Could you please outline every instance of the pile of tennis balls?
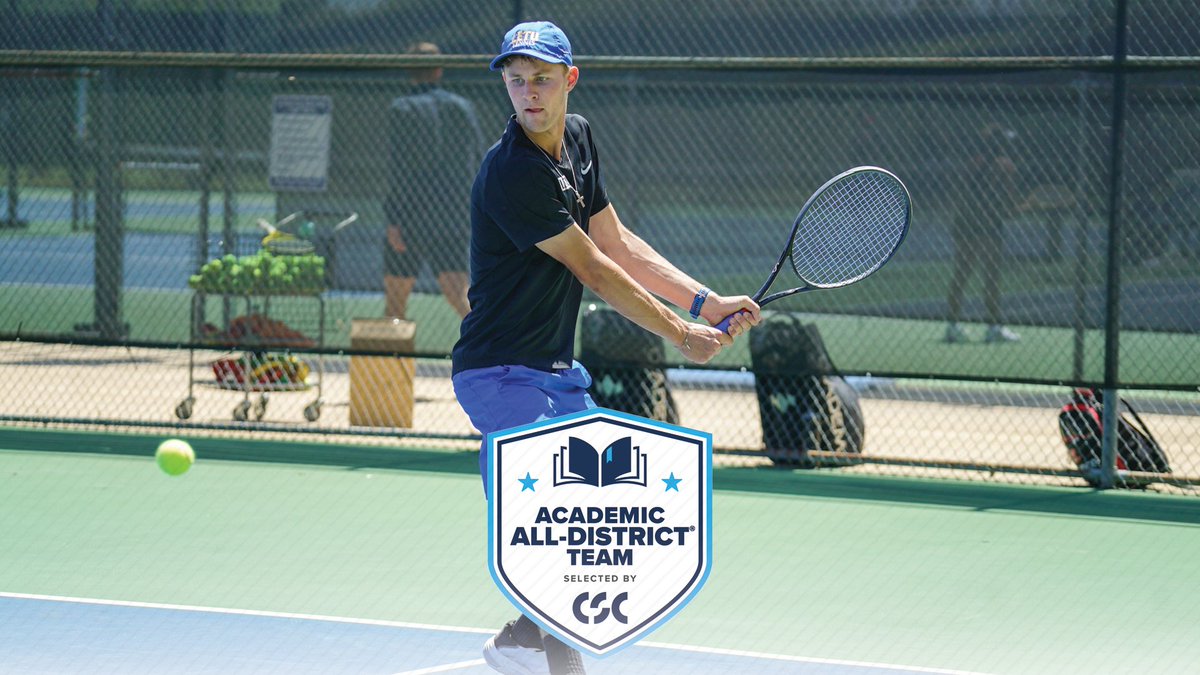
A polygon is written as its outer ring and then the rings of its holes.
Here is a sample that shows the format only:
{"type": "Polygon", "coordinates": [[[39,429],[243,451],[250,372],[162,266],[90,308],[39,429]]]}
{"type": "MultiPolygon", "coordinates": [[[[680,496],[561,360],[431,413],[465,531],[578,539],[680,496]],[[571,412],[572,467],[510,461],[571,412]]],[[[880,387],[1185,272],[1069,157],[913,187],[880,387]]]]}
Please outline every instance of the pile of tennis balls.
{"type": "Polygon", "coordinates": [[[199,292],[243,295],[258,294],[314,295],[323,291],[325,284],[325,259],[317,254],[294,255],[276,255],[264,249],[252,255],[239,257],[230,254],[210,261],[201,268],[200,273],[189,277],[189,286],[199,292]]]}

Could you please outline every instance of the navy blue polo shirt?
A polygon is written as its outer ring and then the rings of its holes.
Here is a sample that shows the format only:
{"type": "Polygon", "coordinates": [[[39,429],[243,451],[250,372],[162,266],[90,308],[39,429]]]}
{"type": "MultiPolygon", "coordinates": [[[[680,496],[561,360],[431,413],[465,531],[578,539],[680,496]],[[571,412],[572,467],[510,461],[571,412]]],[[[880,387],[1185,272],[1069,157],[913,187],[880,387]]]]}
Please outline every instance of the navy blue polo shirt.
{"type": "Polygon", "coordinates": [[[606,208],[609,203],[590,127],[582,116],[566,115],[565,156],[557,164],[530,141],[513,116],[499,142],[487,152],[474,182],[471,197],[470,289],[468,295],[471,311],[461,324],[460,337],[453,350],[453,372],[504,365],[519,365],[546,371],[569,366],[573,359],[575,329],[583,286],[566,267],[536,247],[537,243],[561,233],[575,222],[587,233],[590,216],[606,208]],[[583,207],[577,202],[576,189],[583,199],[583,207]]]}

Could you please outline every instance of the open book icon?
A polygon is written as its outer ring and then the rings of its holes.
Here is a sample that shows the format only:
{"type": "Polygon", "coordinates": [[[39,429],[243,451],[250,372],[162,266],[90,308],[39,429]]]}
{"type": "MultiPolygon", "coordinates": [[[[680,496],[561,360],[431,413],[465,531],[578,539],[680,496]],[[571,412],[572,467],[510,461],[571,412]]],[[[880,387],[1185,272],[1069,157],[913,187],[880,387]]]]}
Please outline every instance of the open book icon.
{"type": "Polygon", "coordinates": [[[647,459],[638,446],[633,448],[630,436],[613,442],[599,453],[586,441],[570,436],[567,447],[562,447],[553,460],[553,482],[555,486],[579,483],[599,487],[616,484],[647,485],[647,459]]]}

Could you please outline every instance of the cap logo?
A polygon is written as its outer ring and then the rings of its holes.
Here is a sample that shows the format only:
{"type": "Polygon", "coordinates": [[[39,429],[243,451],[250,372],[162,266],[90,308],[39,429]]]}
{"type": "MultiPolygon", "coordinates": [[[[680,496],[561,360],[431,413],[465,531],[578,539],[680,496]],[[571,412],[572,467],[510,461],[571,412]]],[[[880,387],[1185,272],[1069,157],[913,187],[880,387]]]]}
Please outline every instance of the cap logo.
{"type": "Polygon", "coordinates": [[[511,42],[510,49],[515,49],[525,47],[534,47],[538,43],[539,37],[539,31],[534,31],[525,30],[523,31],[517,31],[514,35],[511,42]]]}

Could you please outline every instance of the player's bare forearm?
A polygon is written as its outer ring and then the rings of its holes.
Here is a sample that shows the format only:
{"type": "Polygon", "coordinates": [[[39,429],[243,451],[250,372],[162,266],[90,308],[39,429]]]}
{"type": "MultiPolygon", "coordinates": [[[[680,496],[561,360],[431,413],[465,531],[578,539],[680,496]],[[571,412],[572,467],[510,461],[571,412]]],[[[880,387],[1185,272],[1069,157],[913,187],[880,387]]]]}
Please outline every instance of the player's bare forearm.
{"type": "MultiPolygon", "coordinates": [[[[694,298],[703,285],[676,267],[638,236],[625,227],[610,204],[606,209],[592,217],[589,233],[600,249],[645,289],[682,309],[690,309],[694,298]]],[[[701,316],[714,326],[727,316],[742,311],[747,313],[734,324],[731,335],[738,335],[760,322],[759,306],[746,296],[723,296],[711,292],[702,305],[701,316]]]]}
{"type": "Polygon", "coordinates": [[[731,338],[723,333],[702,325],[687,322],[670,310],[639,284],[622,268],[602,252],[594,242],[577,227],[573,226],[562,233],[538,244],[540,249],[566,266],[581,282],[622,315],[641,327],[669,341],[688,359],[702,363],[712,358],[731,338]]]}
{"type": "Polygon", "coordinates": [[[683,309],[689,308],[695,294],[703,285],[676,267],[643,240],[625,227],[617,215],[613,206],[609,205],[606,209],[592,216],[589,227],[589,233],[600,249],[639,284],[652,293],[683,309]]]}
{"type": "Polygon", "coordinates": [[[621,314],[642,327],[678,345],[682,342],[686,322],[665,307],[635,281],[626,271],[607,256],[577,227],[572,227],[561,234],[538,244],[539,248],[565,265],[586,286],[621,314]]]}
{"type": "Polygon", "coordinates": [[[710,327],[685,321],[669,309],[643,288],[619,266],[601,253],[599,260],[582,268],[577,274],[582,282],[613,308],[638,325],[668,340],[688,359],[698,363],[704,363],[710,360],[723,346],[732,342],[732,337],[710,327]]]}

